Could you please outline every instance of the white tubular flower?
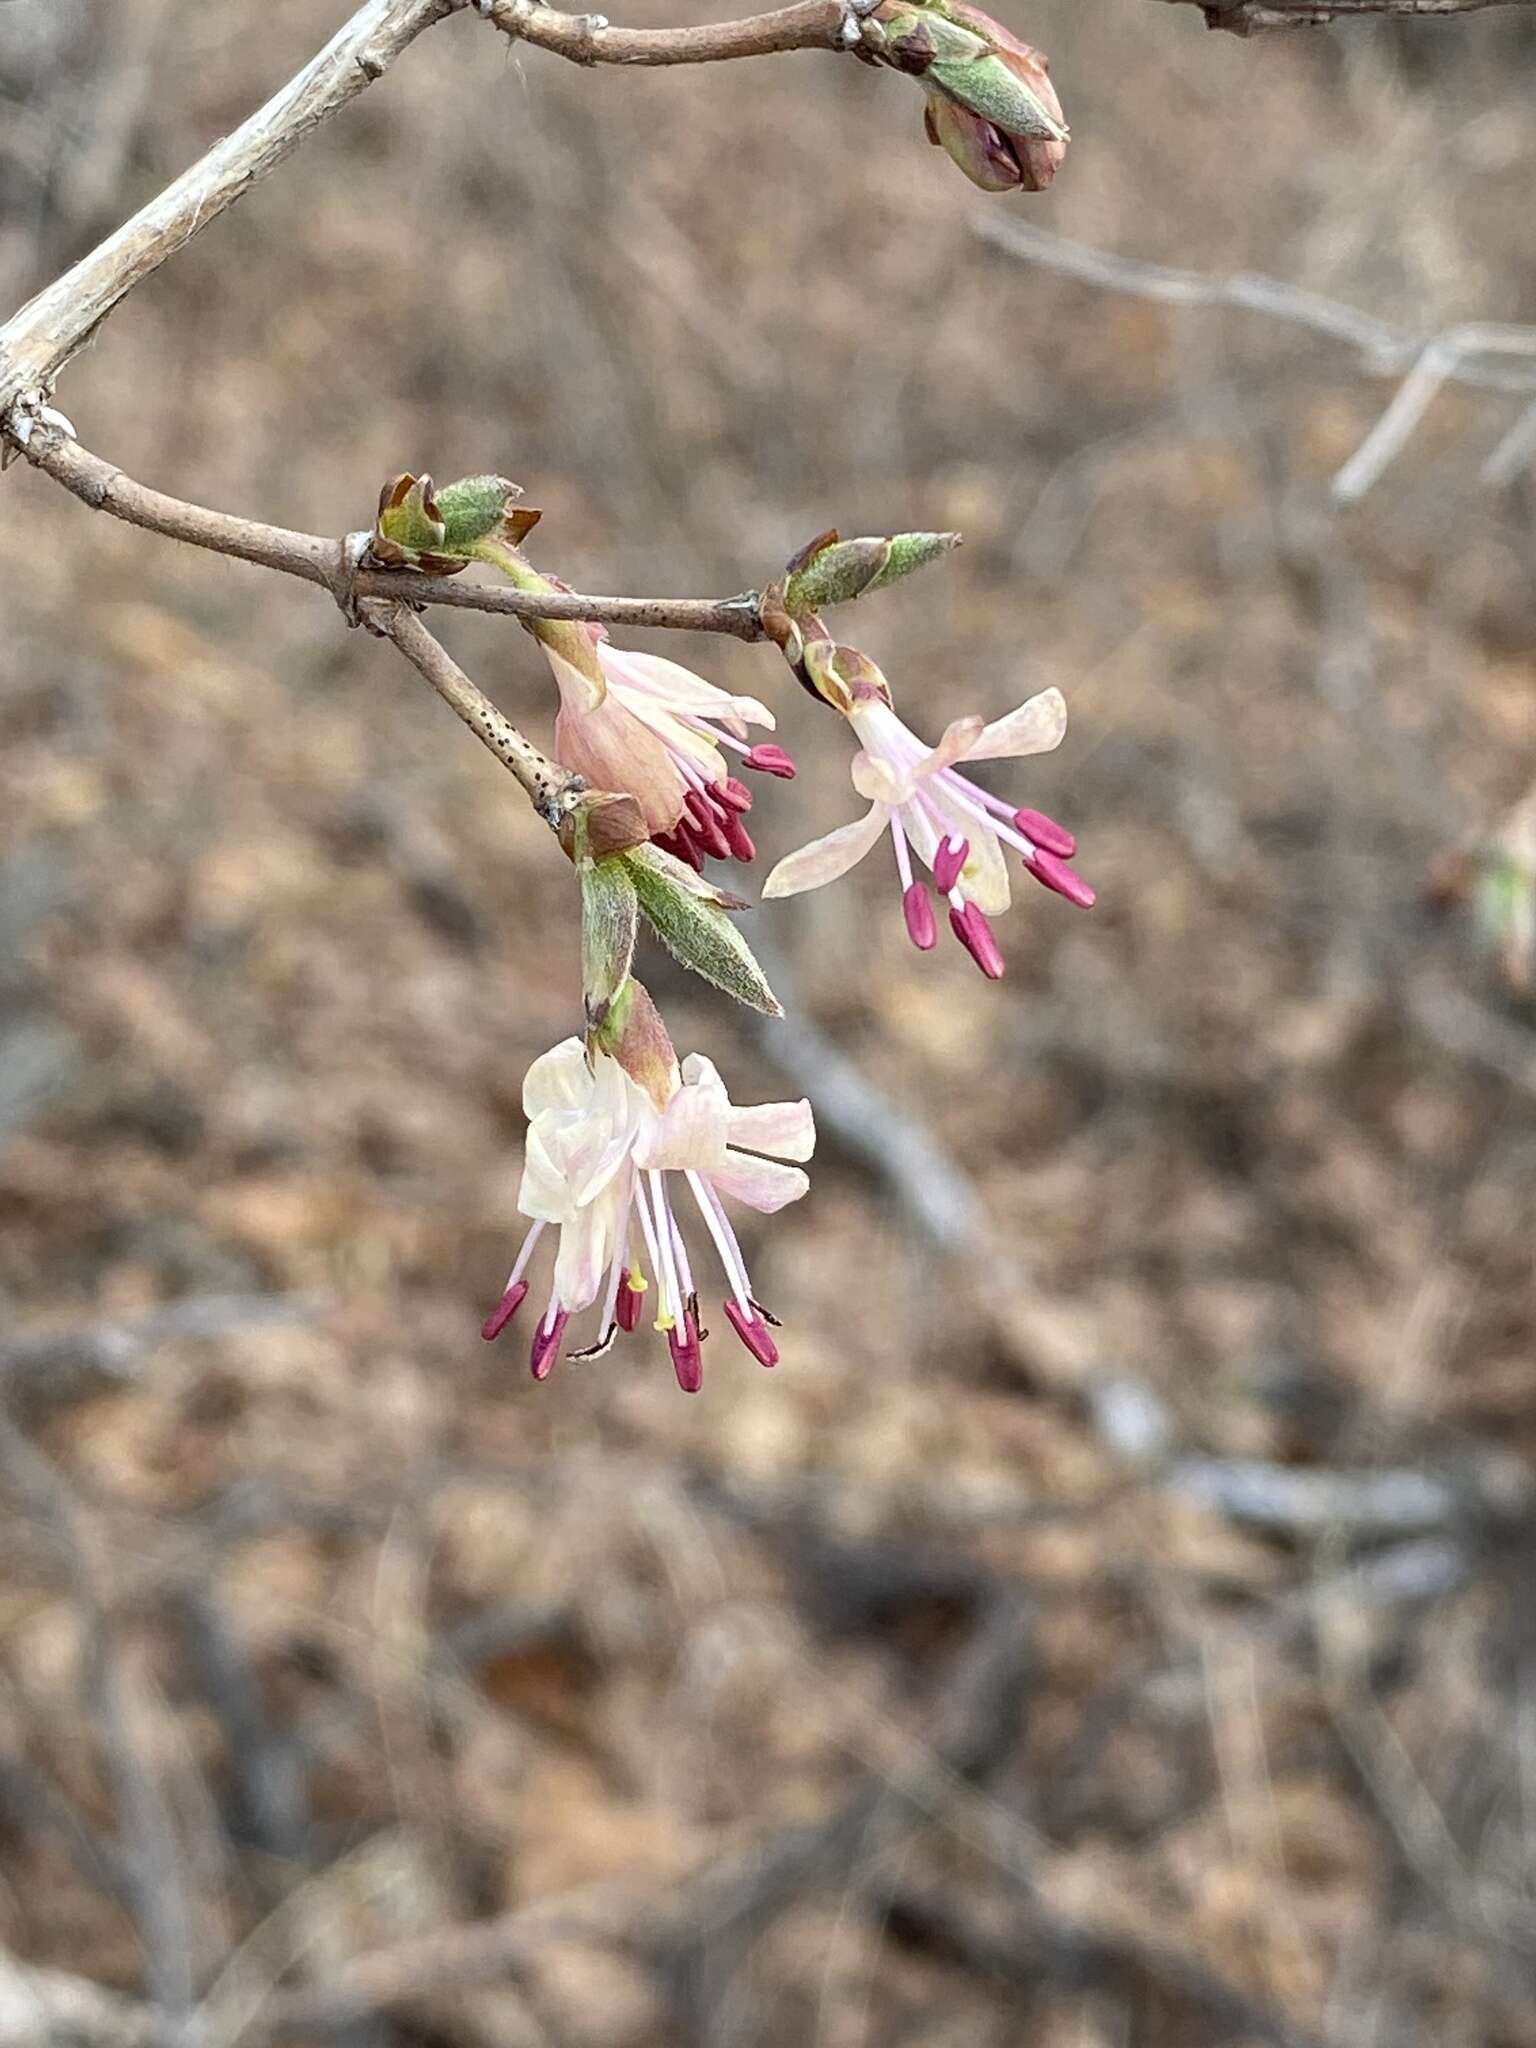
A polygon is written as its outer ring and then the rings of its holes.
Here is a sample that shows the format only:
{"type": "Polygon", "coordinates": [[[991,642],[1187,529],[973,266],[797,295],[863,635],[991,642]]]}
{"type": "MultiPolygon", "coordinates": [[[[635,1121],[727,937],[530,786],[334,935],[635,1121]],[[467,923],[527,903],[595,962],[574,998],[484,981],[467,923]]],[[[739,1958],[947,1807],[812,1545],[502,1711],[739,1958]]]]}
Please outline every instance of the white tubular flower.
{"type": "Polygon", "coordinates": [[[745,1260],[721,1198],[771,1214],[806,1193],[809,1177],[793,1161],[809,1160],[816,1141],[811,1106],[803,1101],[735,1108],[712,1062],[695,1054],[684,1060],[667,1106],[660,1110],[614,1059],[600,1052],[591,1058],[574,1036],[534,1062],[524,1084],[524,1106],[530,1121],[518,1207],[532,1222],[499,1302],[482,1331],[491,1340],[508,1324],[530,1290],[525,1274],[542,1232],[552,1224],[559,1232],[552,1293],[534,1336],[530,1365],[537,1380],[553,1370],[569,1318],[602,1299],[597,1343],[577,1356],[599,1356],[619,1332],[637,1328],[652,1269],[656,1288],[655,1327],[666,1333],[679,1385],[693,1393],[703,1384],[698,1294],[675,1204],[685,1185],[727,1279],[724,1313],[746,1348],[766,1367],[779,1359],[769,1328],[775,1321],[753,1294],[745,1260]]]}
{"type": "Polygon", "coordinates": [[[745,766],[785,778],[795,775],[794,761],[777,746],[748,744],[749,726],[775,727],[772,713],[756,699],[724,692],[679,664],[651,654],[616,648],[604,637],[593,643],[602,682],[546,643],[544,647],[560,691],[561,707],[556,723],[556,753],[562,764],[583,775],[594,788],[626,791],[637,798],[656,842],[699,869],[705,856],[751,862],[756,850],[741,820],[754,801],[746,785],[730,773],[723,749],[739,754],[745,766]]]}
{"type": "Polygon", "coordinates": [[[857,864],[887,831],[892,836],[907,929],[915,945],[926,952],[936,943],[936,923],[927,888],[913,873],[912,854],[931,871],[937,890],[948,899],[951,928],[988,978],[1000,978],[1004,963],[987,918],[1008,909],[1011,895],[1005,851],[1017,851],[1034,879],[1085,909],[1095,902],[1093,889],[1067,864],[1077,845],[1071,833],[1038,811],[1016,808],[956,771],[960,761],[1031,756],[1059,746],[1066,727],[1066,706],[1059,690],[1048,689],[991,724],[972,714],[950,723],[937,746],[929,749],[898,717],[882,687],[860,689],[844,712],[863,745],[850,766],[854,787],[871,802],[867,814],[780,860],[763,885],[764,898],[787,897],[835,880],[857,864]]]}

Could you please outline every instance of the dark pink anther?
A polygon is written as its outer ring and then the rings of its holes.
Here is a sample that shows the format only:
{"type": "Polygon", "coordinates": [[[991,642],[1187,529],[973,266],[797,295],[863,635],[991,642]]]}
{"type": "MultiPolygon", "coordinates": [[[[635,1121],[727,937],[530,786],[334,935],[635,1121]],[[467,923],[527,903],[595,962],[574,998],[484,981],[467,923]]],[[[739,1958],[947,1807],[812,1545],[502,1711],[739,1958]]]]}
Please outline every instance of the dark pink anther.
{"type": "Polygon", "coordinates": [[[903,894],[903,911],[908,935],[919,950],[928,951],[935,946],[937,934],[933,905],[925,885],[915,879],[903,894]]]}
{"type": "Polygon", "coordinates": [[[719,800],[728,807],[740,813],[746,813],[752,808],[754,799],[751,791],[737,778],[727,777],[724,782],[712,784],[712,790],[719,800]]]}
{"type": "Polygon", "coordinates": [[[1032,842],[1036,847],[1063,859],[1070,859],[1076,850],[1076,837],[1058,823],[1039,811],[1022,807],[1013,814],[1013,822],[1017,830],[1032,842]]]}
{"type": "Polygon", "coordinates": [[[529,1292],[529,1282],[520,1279],[505,1291],[499,1303],[484,1322],[481,1333],[483,1340],[493,1341],[509,1323],[529,1292]]]}
{"type": "Polygon", "coordinates": [[[686,800],[691,833],[711,857],[722,860],[730,857],[730,845],[720,822],[720,815],[701,791],[689,790],[686,800]]]}
{"type": "Polygon", "coordinates": [[[674,1328],[666,1334],[679,1387],[686,1393],[698,1393],[702,1386],[702,1354],[696,1319],[691,1309],[685,1309],[681,1328],[674,1328]]]}
{"type": "Polygon", "coordinates": [[[955,887],[970,853],[970,841],[962,839],[957,842],[947,835],[938,845],[933,860],[933,872],[935,884],[941,894],[947,895],[955,887]]]}
{"type": "Polygon", "coordinates": [[[952,931],[983,973],[990,979],[1002,979],[1004,972],[1004,963],[994,935],[986,918],[975,903],[967,902],[960,910],[950,909],[949,918],[952,931]]]}
{"type": "Polygon", "coordinates": [[[770,743],[754,747],[744,758],[744,765],[757,771],[766,773],[782,779],[793,779],[797,772],[795,763],[785,751],[776,745],[770,743]]]}
{"type": "Polygon", "coordinates": [[[619,1327],[627,1333],[634,1332],[639,1322],[644,1298],[643,1293],[632,1286],[629,1269],[625,1268],[621,1274],[620,1284],[615,1303],[615,1319],[619,1327]]]}
{"type": "Polygon", "coordinates": [[[557,1360],[569,1315],[567,1311],[561,1310],[556,1315],[553,1326],[547,1330],[541,1321],[533,1343],[530,1359],[532,1376],[537,1382],[547,1378],[557,1360]]]}
{"type": "Polygon", "coordinates": [[[772,1367],[778,1363],[780,1354],[761,1316],[754,1310],[749,1316],[735,1299],[727,1299],[723,1304],[725,1314],[742,1343],[763,1366],[772,1367]]]}
{"type": "Polygon", "coordinates": [[[702,870],[703,856],[692,836],[686,823],[680,821],[670,834],[657,836],[655,843],[697,871],[702,870]]]}
{"type": "Polygon", "coordinates": [[[1026,861],[1025,866],[1039,882],[1078,907],[1091,908],[1097,899],[1095,890],[1063,860],[1043,849],[1037,851],[1032,860],[1026,861]]]}
{"type": "Polygon", "coordinates": [[[731,855],[740,863],[749,864],[754,860],[756,850],[754,842],[734,811],[724,813],[722,824],[731,855]]]}

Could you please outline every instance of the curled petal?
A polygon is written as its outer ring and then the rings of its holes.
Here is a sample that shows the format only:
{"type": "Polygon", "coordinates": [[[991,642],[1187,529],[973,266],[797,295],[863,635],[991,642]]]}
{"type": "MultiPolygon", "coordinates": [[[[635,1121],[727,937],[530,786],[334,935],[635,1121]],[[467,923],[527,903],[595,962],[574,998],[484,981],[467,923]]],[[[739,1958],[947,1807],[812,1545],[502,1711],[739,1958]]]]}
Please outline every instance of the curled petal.
{"type": "Polygon", "coordinates": [[[979,714],[969,714],[953,721],[947,726],[937,746],[930,750],[913,772],[913,780],[921,779],[971,756],[987,729],[979,714]]]}
{"type": "Polygon", "coordinates": [[[1066,731],[1067,711],[1061,692],[1053,687],[1036,695],[1014,710],[984,727],[969,752],[969,759],[979,759],[1028,756],[1053,750],[1060,744],[1066,731]]]}
{"type": "Polygon", "coordinates": [[[562,1225],[574,1212],[574,1204],[563,1162],[551,1149],[538,1123],[528,1131],[524,1153],[524,1162],[517,1200],[519,1213],[533,1219],[562,1225]]]}
{"type": "Polygon", "coordinates": [[[593,1091],[594,1079],[581,1038],[570,1037],[536,1059],[527,1070],[522,1091],[522,1104],[525,1115],[532,1119],[548,1109],[580,1109],[587,1103],[593,1091]]]}
{"type": "Polygon", "coordinates": [[[798,1101],[765,1104],[731,1109],[728,1122],[729,1144],[782,1159],[802,1161],[811,1158],[815,1143],[814,1119],[810,1103],[803,1099],[798,1101]]]}
{"type": "Polygon", "coordinates": [[[883,806],[875,803],[866,815],[803,847],[781,860],[764,882],[762,894],[765,899],[785,898],[832,882],[855,866],[883,834],[887,815],[883,806]]]}
{"type": "Polygon", "coordinates": [[[599,660],[610,682],[633,688],[668,709],[689,716],[716,720],[735,736],[744,739],[746,726],[753,723],[771,730],[776,726],[773,714],[757,699],[725,692],[676,662],[637,650],[617,649],[606,643],[599,650],[599,660]]]}
{"type": "Polygon", "coordinates": [[[728,1149],[724,1166],[710,1175],[710,1183],[718,1193],[738,1201],[762,1213],[771,1214],[803,1196],[809,1188],[809,1178],[800,1168],[754,1157],[746,1153],[728,1149]]]}

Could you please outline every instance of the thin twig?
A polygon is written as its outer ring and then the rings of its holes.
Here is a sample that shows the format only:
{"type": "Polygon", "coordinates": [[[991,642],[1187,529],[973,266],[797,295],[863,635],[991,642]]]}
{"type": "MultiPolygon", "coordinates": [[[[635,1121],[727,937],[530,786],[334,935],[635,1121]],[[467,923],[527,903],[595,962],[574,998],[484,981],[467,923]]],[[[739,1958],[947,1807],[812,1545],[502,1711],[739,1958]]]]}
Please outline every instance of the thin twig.
{"type": "Polygon", "coordinates": [[[407,607],[372,603],[365,608],[369,623],[393,644],[498,760],[511,771],[541,816],[554,827],[559,823],[567,799],[586,788],[582,778],[543,754],[522,735],[454,661],[407,607]]]}
{"type": "Polygon", "coordinates": [[[166,538],[277,571],[354,600],[377,599],[460,608],[523,618],[573,619],[627,626],[712,633],[754,642],[763,638],[755,591],[723,599],[612,598],[567,592],[540,593],[464,584],[402,570],[349,570],[344,542],[230,515],[155,491],[89,451],[48,420],[33,422],[24,412],[0,417],[0,439],[91,508],[166,538]]]}
{"type": "Polygon", "coordinates": [[[482,10],[506,34],[584,65],[669,66],[709,63],[816,48],[835,50],[847,47],[844,37],[851,10],[840,0],[799,0],[799,4],[740,20],[671,28],[636,28],[611,24],[601,14],[573,14],[520,0],[497,0],[482,10]]]}
{"type": "Polygon", "coordinates": [[[1246,36],[1260,31],[1326,25],[1337,19],[1384,15],[1399,18],[1459,15],[1497,6],[1531,4],[1531,0],[1173,0],[1173,4],[1199,4],[1209,27],[1246,36]]]}
{"type": "Polygon", "coordinates": [[[461,6],[463,0],[366,0],[324,49],[271,99],[105,241],[24,306],[0,330],[0,418],[20,394],[46,386],[107,315],[133,289],[291,153],[306,134],[376,81],[423,31],[461,6]]]}
{"type": "MultiPolygon", "coordinates": [[[[1356,348],[1369,374],[1403,377],[1401,387],[1368,436],[1333,478],[1332,493],[1339,502],[1353,502],[1368,491],[1405,447],[1443,383],[1456,382],[1475,388],[1528,394],[1536,391],[1536,364],[1501,362],[1500,357],[1536,358],[1536,327],[1464,322],[1433,336],[1404,330],[1352,307],[1259,273],[1212,274],[1128,258],[1055,235],[1028,222],[992,215],[978,217],[977,234],[1015,256],[1101,288],[1126,292],[1162,304],[1180,306],[1229,306],[1300,325],[1356,348]]],[[[1483,472],[1487,481],[1506,484],[1536,449],[1536,425],[1530,426],[1531,443],[1508,435],[1483,472]]]]}

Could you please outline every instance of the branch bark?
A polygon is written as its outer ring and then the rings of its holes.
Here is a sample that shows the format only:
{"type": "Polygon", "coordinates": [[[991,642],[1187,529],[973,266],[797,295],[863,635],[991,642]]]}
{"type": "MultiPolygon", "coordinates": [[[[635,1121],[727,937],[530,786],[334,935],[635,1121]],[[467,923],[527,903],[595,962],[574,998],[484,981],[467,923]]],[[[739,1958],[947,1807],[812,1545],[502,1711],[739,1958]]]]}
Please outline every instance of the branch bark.
{"type": "Polygon", "coordinates": [[[484,10],[497,27],[514,38],[579,63],[656,67],[717,62],[811,48],[841,49],[850,11],[843,0],[806,0],[775,11],[735,21],[670,28],[633,28],[612,24],[602,15],[573,14],[521,0],[495,0],[484,10]]]}
{"type": "Polygon", "coordinates": [[[358,601],[376,599],[420,605],[431,604],[522,618],[564,619],[637,627],[705,632],[753,642],[763,639],[756,591],[721,599],[603,597],[579,593],[542,593],[456,582],[403,570],[349,572],[342,541],[242,518],[175,498],[144,486],[46,421],[22,426],[0,414],[0,440],[91,508],[169,539],[264,567],[358,601]]]}
{"type": "Polygon", "coordinates": [[[1246,36],[1267,30],[1326,25],[1335,20],[1374,15],[1400,18],[1456,15],[1480,11],[1495,6],[1532,5],[1534,0],[1169,0],[1169,4],[1191,4],[1200,6],[1208,27],[1246,36]]]}

